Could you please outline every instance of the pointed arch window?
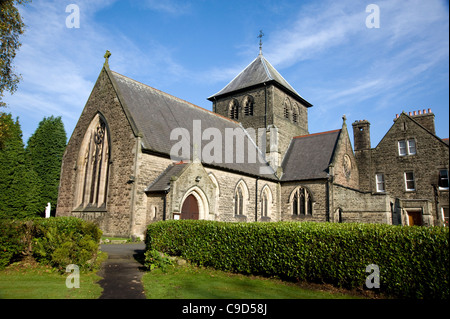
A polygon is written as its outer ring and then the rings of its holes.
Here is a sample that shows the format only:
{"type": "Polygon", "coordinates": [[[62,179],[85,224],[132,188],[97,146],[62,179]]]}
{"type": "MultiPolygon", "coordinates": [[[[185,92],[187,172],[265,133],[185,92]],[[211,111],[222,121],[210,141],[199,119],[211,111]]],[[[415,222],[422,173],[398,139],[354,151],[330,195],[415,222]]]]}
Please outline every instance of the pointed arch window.
{"type": "Polygon", "coordinates": [[[268,215],[268,200],[267,195],[264,191],[262,197],[261,201],[261,205],[262,217],[267,217],[268,215]]]}
{"type": "Polygon", "coordinates": [[[310,193],[306,188],[300,187],[293,192],[291,203],[292,211],[293,215],[301,215],[303,216],[308,215],[312,215],[313,213],[313,202],[312,197],[310,193]]]}
{"type": "Polygon", "coordinates": [[[246,96],[244,99],[244,112],[245,116],[253,116],[254,106],[254,100],[252,96],[246,96]]]}
{"type": "Polygon", "coordinates": [[[107,193],[108,189],[110,146],[108,128],[105,119],[98,113],[94,118],[85,134],[83,141],[81,145],[79,158],[77,164],[77,179],[76,206],[80,208],[101,208],[106,206],[107,193]]]}
{"type": "Polygon", "coordinates": [[[248,198],[248,190],[247,186],[243,180],[241,180],[238,184],[235,190],[234,202],[235,206],[235,215],[245,215],[246,211],[246,205],[248,198]]]}
{"type": "Polygon", "coordinates": [[[238,118],[238,114],[239,106],[237,100],[233,99],[234,100],[230,101],[228,111],[230,119],[237,120],[238,118]]]}
{"type": "Polygon", "coordinates": [[[263,189],[261,193],[261,217],[270,217],[272,201],[272,194],[270,189],[266,184],[263,189]]]}
{"type": "Polygon", "coordinates": [[[240,187],[238,187],[235,194],[235,215],[243,215],[243,195],[242,188],[240,187]]]}

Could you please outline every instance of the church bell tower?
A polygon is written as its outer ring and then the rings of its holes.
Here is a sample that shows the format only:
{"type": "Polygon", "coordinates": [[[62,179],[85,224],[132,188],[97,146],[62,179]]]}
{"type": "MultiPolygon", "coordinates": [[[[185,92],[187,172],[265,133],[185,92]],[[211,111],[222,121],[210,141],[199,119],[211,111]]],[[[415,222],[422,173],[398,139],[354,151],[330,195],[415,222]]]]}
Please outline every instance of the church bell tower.
{"type": "Polygon", "coordinates": [[[260,51],[258,56],[223,89],[208,98],[213,104],[213,111],[223,116],[240,123],[246,129],[253,128],[257,133],[259,129],[265,129],[267,134],[266,151],[266,158],[275,170],[281,165],[281,161],[293,137],[308,134],[308,109],[313,105],[300,96],[296,91],[265,58],[262,53],[261,32],[260,35],[260,51]],[[273,132],[278,132],[274,137],[273,132]]]}

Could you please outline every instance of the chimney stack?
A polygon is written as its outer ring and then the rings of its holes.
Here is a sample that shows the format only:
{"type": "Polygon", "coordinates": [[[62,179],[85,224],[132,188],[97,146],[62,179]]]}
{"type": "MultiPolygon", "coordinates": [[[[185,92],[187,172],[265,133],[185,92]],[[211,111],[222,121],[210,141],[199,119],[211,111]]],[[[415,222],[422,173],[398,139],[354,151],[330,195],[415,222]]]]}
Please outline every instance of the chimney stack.
{"type": "Polygon", "coordinates": [[[357,120],[351,125],[353,126],[354,140],[354,148],[355,152],[361,150],[366,150],[371,148],[370,135],[370,125],[369,121],[365,120],[357,120]]]}
{"type": "MultiPolygon", "coordinates": [[[[413,118],[413,119],[432,133],[435,134],[435,116],[432,112],[430,107],[428,110],[426,109],[410,112],[408,112],[408,115],[413,118]]],[[[396,119],[395,117],[394,122],[400,117],[397,113],[396,115],[396,119]]]]}

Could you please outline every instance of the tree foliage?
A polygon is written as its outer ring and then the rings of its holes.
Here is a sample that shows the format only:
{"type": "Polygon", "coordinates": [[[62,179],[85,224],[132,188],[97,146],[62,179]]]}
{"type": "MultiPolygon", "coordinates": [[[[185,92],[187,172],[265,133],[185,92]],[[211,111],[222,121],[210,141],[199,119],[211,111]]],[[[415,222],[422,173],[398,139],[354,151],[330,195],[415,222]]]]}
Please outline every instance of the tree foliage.
{"type": "Polygon", "coordinates": [[[0,51],[0,107],[6,105],[1,101],[5,91],[9,91],[12,95],[17,89],[17,85],[20,80],[20,76],[14,72],[13,63],[17,51],[21,45],[19,41],[19,36],[24,33],[25,24],[23,22],[16,5],[21,5],[32,1],[30,0],[0,0],[0,36],[1,40],[0,51]]]}
{"type": "Polygon", "coordinates": [[[11,114],[0,114],[0,132],[3,137],[0,149],[0,218],[22,218],[36,216],[46,207],[40,207],[39,202],[40,186],[38,177],[34,170],[30,169],[30,165],[27,159],[22,138],[22,131],[18,120],[13,121],[11,114]]]}
{"type": "Polygon", "coordinates": [[[58,188],[59,184],[62,159],[66,144],[66,134],[61,117],[51,117],[42,119],[33,135],[29,138],[27,148],[27,154],[32,168],[38,175],[41,183],[40,206],[45,207],[49,201],[52,207],[53,212],[57,204],[58,188]]]}

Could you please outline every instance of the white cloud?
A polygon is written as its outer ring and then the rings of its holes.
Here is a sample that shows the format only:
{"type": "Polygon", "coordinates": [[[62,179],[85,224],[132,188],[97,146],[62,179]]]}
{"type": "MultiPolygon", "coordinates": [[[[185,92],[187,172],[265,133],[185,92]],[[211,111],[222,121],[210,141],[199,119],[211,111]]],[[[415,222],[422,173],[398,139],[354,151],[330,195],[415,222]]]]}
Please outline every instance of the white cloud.
{"type": "MultiPolygon", "coordinates": [[[[135,42],[125,34],[116,29],[112,30],[96,21],[96,14],[116,1],[93,0],[75,1],[80,9],[80,28],[67,28],[65,23],[68,15],[65,11],[67,3],[59,0],[52,1],[38,1],[30,3],[21,8],[21,13],[27,28],[25,34],[20,38],[23,44],[15,60],[16,70],[23,78],[16,93],[10,96],[5,96],[5,101],[14,115],[19,115],[22,123],[38,122],[45,116],[62,116],[69,137],[93,87],[104,60],[103,56],[106,49],[111,50],[110,66],[114,70],[132,77],[145,77],[155,79],[161,74],[160,80],[171,80],[179,78],[186,70],[172,59],[170,50],[158,43],[150,41],[144,44],[135,42]],[[145,70],[153,70],[151,75],[144,74],[145,70]]],[[[34,131],[36,127],[22,127],[25,139],[34,131]]]]}
{"type": "Polygon", "coordinates": [[[182,15],[189,13],[191,9],[191,5],[187,1],[167,0],[145,0],[144,5],[149,9],[160,12],[166,13],[177,16],[182,15]]]}

